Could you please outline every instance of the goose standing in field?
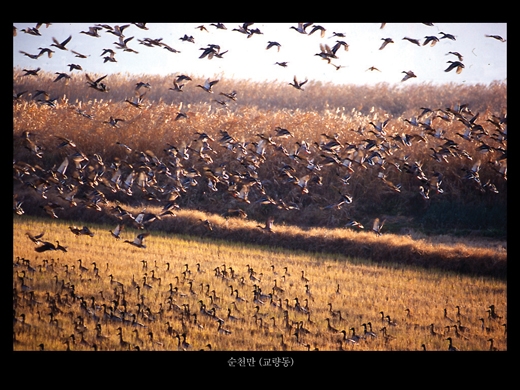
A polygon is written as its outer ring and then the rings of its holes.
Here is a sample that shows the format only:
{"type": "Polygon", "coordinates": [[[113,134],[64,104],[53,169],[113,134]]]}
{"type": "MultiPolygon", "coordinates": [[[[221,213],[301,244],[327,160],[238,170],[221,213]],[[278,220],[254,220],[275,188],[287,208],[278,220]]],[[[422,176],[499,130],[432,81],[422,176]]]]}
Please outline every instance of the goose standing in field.
{"type": "Polygon", "coordinates": [[[327,330],[333,333],[339,333],[339,330],[333,327],[330,323],[330,318],[327,317],[325,320],[327,321],[327,330]]]}
{"type": "Polygon", "coordinates": [[[220,319],[217,320],[218,324],[218,328],[217,329],[218,333],[221,333],[225,335],[229,335],[233,332],[230,330],[226,329],[222,327],[222,325],[224,321],[220,319]]]}
{"type": "Polygon", "coordinates": [[[142,242],[144,242],[145,237],[149,236],[149,233],[141,233],[137,235],[133,241],[126,240],[123,242],[128,243],[139,248],[146,248],[146,245],[142,242]]]}
{"type": "Polygon", "coordinates": [[[445,339],[448,341],[449,341],[448,350],[449,351],[458,351],[458,347],[457,349],[454,345],[453,347],[452,339],[453,338],[449,337],[445,339]]]}
{"type": "Polygon", "coordinates": [[[362,325],[364,329],[364,337],[367,338],[367,337],[376,338],[377,336],[377,334],[372,331],[371,323],[369,322],[367,323],[363,323],[362,325]],[[367,325],[371,326],[370,327],[370,329],[367,328],[367,325]]]}
{"type": "Polygon", "coordinates": [[[119,338],[119,343],[122,348],[127,349],[129,350],[131,345],[129,342],[123,339],[122,331],[122,327],[118,327],[117,330],[117,334],[119,338]]]}

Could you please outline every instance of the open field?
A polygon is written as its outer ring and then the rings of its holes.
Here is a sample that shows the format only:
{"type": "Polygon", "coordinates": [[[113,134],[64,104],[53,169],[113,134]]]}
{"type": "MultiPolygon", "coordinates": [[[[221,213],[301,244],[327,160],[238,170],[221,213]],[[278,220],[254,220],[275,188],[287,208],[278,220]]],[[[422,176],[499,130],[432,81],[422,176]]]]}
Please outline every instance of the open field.
{"type": "Polygon", "coordinates": [[[181,93],[170,91],[171,78],[146,77],[152,86],[139,108],[129,103],[139,80],[121,74],[106,77],[111,92],[105,93],[87,87],[84,74],[76,73],[67,84],[53,82],[55,76],[42,72],[35,81],[14,68],[13,91],[29,91],[13,101],[13,300],[14,310],[13,349],[18,350],[66,350],[178,350],[264,350],[420,350],[448,350],[448,336],[459,350],[482,350],[507,348],[506,254],[507,184],[507,113],[505,84],[473,86],[343,87],[309,82],[304,94],[290,87],[221,79],[213,96],[195,86],[204,80],[191,80],[181,93]],[[44,233],[42,240],[63,244],[68,251],[38,252],[25,233],[44,233]],[[90,226],[95,236],[75,236],[68,226],[90,226]],[[147,234],[144,249],[129,245],[138,232],[147,234]],[[126,225],[118,241],[108,232],[119,224],[126,225]],[[363,324],[370,324],[377,337],[355,338],[365,334],[363,324]],[[239,98],[215,102],[234,89],[239,98]],[[253,290],[272,295],[255,301],[253,290]],[[37,90],[49,91],[49,98],[35,97],[37,90]],[[201,305],[216,310],[209,316],[201,305]],[[244,319],[235,323],[228,314],[244,319]],[[376,235],[377,220],[383,225],[376,235]]]}
{"type": "Polygon", "coordinates": [[[180,235],[154,231],[145,239],[146,248],[136,248],[123,241],[133,241],[137,230],[129,227],[117,241],[109,232],[114,227],[107,225],[88,225],[95,236],[75,236],[69,228],[70,222],[17,216],[14,220],[13,274],[14,310],[13,349],[18,350],[38,350],[41,343],[46,350],[125,350],[138,348],[142,350],[211,350],[245,351],[366,350],[420,350],[423,343],[427,350],[448,350],[448,336],[459,350],[489,350],[492,338],[494,349],[507,350],[507,316],[506,281],[495,278],[460,274],[389,262],[374,262],[345,254],[317,253],[214,239],[206,235],[180,235]],[[26,231],[34,235],[44,232],[43,240],[58,241],[67,251],[35,252],[36,245],[26,236],[26,231]],[[376,337],[365,335],[363,324],[371,324],[376,337]],[[354,342],[351,328],[362,338],[354,342]],[[207,310],[216,307],[212,315],[205,314],[202,304],[207,310]],[[224,320],[221,327],[232,333],[219,329],[218,317],[224,320]],[[183,336],[189,344],[182,347],[183,336]],[[118,334],[119,326],[122,332],[122,342],[118,334]]]}

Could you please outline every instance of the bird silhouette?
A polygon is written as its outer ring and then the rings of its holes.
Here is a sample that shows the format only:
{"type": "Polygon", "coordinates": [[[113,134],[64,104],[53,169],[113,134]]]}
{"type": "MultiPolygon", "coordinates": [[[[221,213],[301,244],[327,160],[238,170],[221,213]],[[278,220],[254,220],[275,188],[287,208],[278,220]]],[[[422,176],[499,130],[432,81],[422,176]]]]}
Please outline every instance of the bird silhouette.
{"type": "Polygon", "coordinates": [[[309,81],[307,79],[301,82],[298,81],[296,76],[294,76],[293,81],[294,82],[288,84],[290,85],[297,89],[302,91],[305,90],[301,87],[309,81]]]}
{"type": "Polygon", "coordinates": [[[72,36],[72,35],[70,36],[62,42],[60,43],[57,39],[53,37],[52,39],[54,43],[50,45],[56,47],[61,50],[65,50],[64,51],[68,50],[66,47],[67,43],[71,40],[72,36]]]}
{"type": "Polygon", "coordinates": [[[139,248],[143,248],[142,249],[146,248],[146,245],[144,244],[144,240],[148,235],[149,237],[149,233],[140,233],[135,237],[133,241],[125,240],[124,242],[139,248]]]}
{"type": "Polygon", "coordinates": [[[463,63],[459,61],[446,61],[451,64],[445,69],[445,72],[449,72],[454,69],[456,69],[456,73],[459,74],[461,73],[464,68],[465,67],[463,63]]]}

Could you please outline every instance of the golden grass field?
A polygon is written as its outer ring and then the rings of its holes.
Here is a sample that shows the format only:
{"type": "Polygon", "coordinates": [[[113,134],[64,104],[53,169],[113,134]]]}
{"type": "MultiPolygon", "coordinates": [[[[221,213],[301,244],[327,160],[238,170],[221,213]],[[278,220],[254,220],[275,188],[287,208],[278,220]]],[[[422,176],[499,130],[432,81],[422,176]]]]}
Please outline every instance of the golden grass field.
{"type": "Polygon", "coordinates": [[[157,231],[146,238],[146,249],[136,248],[123,241],[132,240],[137,230],[129,228],[118,241],[109,232],[113,227],[106,225],[91,226],[94,236],[76,236],[69,230],[70,222],[18,217],[14,219],[14,246],[13,275],[16,307],[13,348],[17,350],[38,350],[41,343],[46,350],[128,350],[137,347],[142,350],[208,350],[210,344],[212,350],[247,351],[363,350],[367,351],[398,350],[421,350],[423,343],[427,350],[448,350],[448,336],[459,350],[489,350],[491,338],[497,350],[507,350],[507,316],[506,281],[494,278],[469,276],[440,270],[389,263],[377,263],[345,254],[315,253],[212,239],[208,237],[169,234],[157,231]],[[42,239],[57,240],[68,250],[36,253],[34,244],[25,235],[26,231],[32,234],[45,233],[42,239]],[[364,336],[362,324],[369,322],[377,336],[364,338],[355,343],[344,340],[342,329],[350,336],[353,327],[357,335],[364,336]],[[217,319],[201,313],[201,301],[208,308],[216,307],[215,315],[224,320],[223,326],[230,334],[219,333],[217,319]],[[263,293],[274,295],[255,303],[254,285],[263,293]],[[295,297],[309,312],[295,310],[295,297]],[[493,305],[500,318],[491,319],[489,305],[493,305]],[[396,323],[396,327],[382,320],[381,311],[396,323]],[[124,346],[116,334],[119,326],[122,330],[124,346]],[[188,347],[182,348],[182,334],[186,335],[188,347]],[[101,324],[101,337],[96,332],[96,324],[101,324]],[[105,314],[104,304],[108,313],[116,315],[119,320],[105,314]],[[328,329],[326,318],[337,332],[328,329]],[[298,331],[299,324],[310,332],[298,331]],[[237,320],[228,319],[228,310],[237,320]],[[133,314],[140,325],[132,324],[133,314]],[[387,338],[380,330],[387,328],[387,338]],[[436,335],[431,333],[431,323],[436,335]]]}
{"type": "Polygon", "coordinates": [[[57,99],[53,105],[28,96],[13,101],[13,211],[17,202],[21,208],[13,217],[13,350],[91,350],[175,350],[276,351],[338,350],[357,351],[422,350],[448,350],[449,340],[461,351],[507,350],[507,247],[505,231],[507,211],[507,118],[505,85],[395,88],[387,85],[367,88],[309,84],[304,95],[276,86],[221,79],[222,91],[238,90],[241,97],[224,109],[200,89],[187,87],[182,97],[169,91],[170,78],[149,78],[152,87],[141,110],[125,103],[138,79],[125,75],[110,75],[111,92],[105,95],[86,87],[81,75],[66,85],[53,83],[53,76],[43,73],[36,82],[14,70],[14,91],[46,89],[57,99]],[[159,217],[175,189],[180,189],[172,212],[136,228],[135,218],[142,210],[159,217]],[[34,235],[44,232],[43,241],[60,242],[68,251],[36,252],[26,233],[34,235]],[[125,176],[134,171],[140,177],[128,191],[111,183],[119,166],[125,176]],[[129,245],[139,231],[148,233],[145,249],[129,245]],[[68,227],[87,225],[95,236],[75,236],[68,227]],[[127,225],[118,241],[109,233],[119,222],[127,225]],[[385,221],[381,236],[371,231],[375,218],[385,221]],[[55,174],[66,157],[70,162],[64,178],[55,174]],[[408,122],[419,116],[425,106],[434,110],[414,124],[408,122]],[[255,303],[254,289],[273,296],[255,303]],[[340,149],[325,148],[331,137],[342,143],[340,149]],[[442,172],[441,192],[435,190],[435,172],[442,172]],[[52,219],[43,208],[51,203],[58,206],[52,219]],[[288,129],[293,136],[277,137],[276,127],[288,129]],[[125,119],[116,128],[106,123],[110,117],[125,119]],[[272,232],[262,230],[268,217],[274,217],[272,232]],[[310,146],[309,154],[298,153],[296,148],[304,142],[310,146]],[[372,126],[389,119],[383,135],[372,126]],[[364,335],[364,324],[370,323],[377,336],[364,335]],[[214,317],[201,312],[201,304],[208,308],[215,306],[214,317]],[[231,145],[221,140],[224,130],[235,139],[231,145]],[[116,217],[118,206],[130,213],[131,217],[116,217]],[[270,139],[262,153],[258,153],[262,138],[270,139]],[[336,205],[346,195],[353,197],[351,203],[336,205]],[[345,226],[356,219],[365,229],[345,226]],[[308,175],[306,190],[296,184],[308,175]],[[248,216],[244,219],[234,216],[239,208],[248,216]],[[411,135],[411,145],[403,143],[403,134],[411,135]],[[429,185],[429,197],[425,198],[419,192],[429,185]],[[472,127],[472,136],[463,137],[466,127],[472,127]],[[179,111],[188,115],[176,121],[179,111]],[[248,201],[239,198],[248,191],[248,201]],[[90,120],[79,112],[94,115],[90,120]]]}

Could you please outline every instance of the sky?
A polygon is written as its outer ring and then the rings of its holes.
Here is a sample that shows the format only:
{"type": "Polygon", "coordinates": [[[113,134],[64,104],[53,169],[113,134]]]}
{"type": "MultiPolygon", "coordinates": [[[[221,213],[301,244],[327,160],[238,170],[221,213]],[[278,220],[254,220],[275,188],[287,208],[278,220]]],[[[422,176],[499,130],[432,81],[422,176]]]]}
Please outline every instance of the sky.
{"type": "Polygon", "coordinates": [[[108,23],[111,27],[129,25],[123,32],[125,39],[134,37],[126,43],[128,47],[139,53],[127,52],[115,47],[119,39],[104,28],[99,31],[100,38],[80,33],[99,23],[53,23],[47,27],[43,24],[39,29],[41,36],[30,35],[20,30],[35,27],[36,23],[16,23],[12,25],[17,28],[17,35],[13,37],[13,67],[32,69],[39,67],[45,71],[71,73],[67,64],[79,64],[87,74],[96,75],[118,73],[134,75],[175,75],[182,74],[205,78],[236,78],[259,82],[279,81],[290,84],[295,76],[299,81],[308,80],[339,84],[373,85],[384,82],[392,84],[442,83],[488,84],[494,81],[507,82],[507,23],[501,23],[402,23],[362,23],[315,23],[306,29],[307,35],[292,29],[299,23],[254,23],[248,28],[259,29],[262,34],[247,35],[235,30],[243,23],[224,23],[226,30],[218,29],[209,23],[146,23],[147,31],[131,23],[108,23]],[[332,47],[338,40],[348,43],[348,52],[342,46],[336,53],[337,59],[332,59],[330,64],[316,54],[321,52],[320,44],[332,47]],[[463,57],[464,68],[459,75],[453,70],[445,73],[450,61],[458,61],[457,57],[449,52],[459,52],[463,57]],[[209,44],[219,45],[222,58],[198,58],[209,44]],[[148,47],[140,43],[145,38],[158,39],[179,52],[173,53],[162,47],[148,47]],[[441,32],[454,35],[455,40],[441,39],[433,46],[422,44],[427,36],[443,37],[441,32]],[[37,59],[32,59],[21,53],[37,54],[45,46],[55,51],[50,59],[45,54],[37,59]],[[103,49],[114,49],[117,62],[104,62],[103,49]],[[61,42],[71,36],[65,51],[52,46],[54,38],[61,42]],[[414,71],[415,77],[402,82],[403,71],[414,71]],[[324,37],[318,31],[308,34],[316,24],[325,28],[324,37]],[[274,47],[266,49],[269,40],[278,42],[281,46],[279,51],[274,47]],[[391,38],[394,42],[379,50],[384,38],[391,38]],[[419,39],[421,47],[409,42],[404,37],[419,39]],[[77,58],[71,50],[87,55],[86,59],[77,58]],[[181,40],[184,35],[193,37],[195,43],[181,40]],[[501,35],[506,43],[485,35],[501,35]],[[286,61],[288,67],[282,67],[274,63],[286,61]],[[207,31],[198,30],[199,25],[204,25],[207,31]],[[333,33],[343,33],[345,37],[337,37],[333,33]],[[379,69],[371,71],[370,66],[379,69]]]}

